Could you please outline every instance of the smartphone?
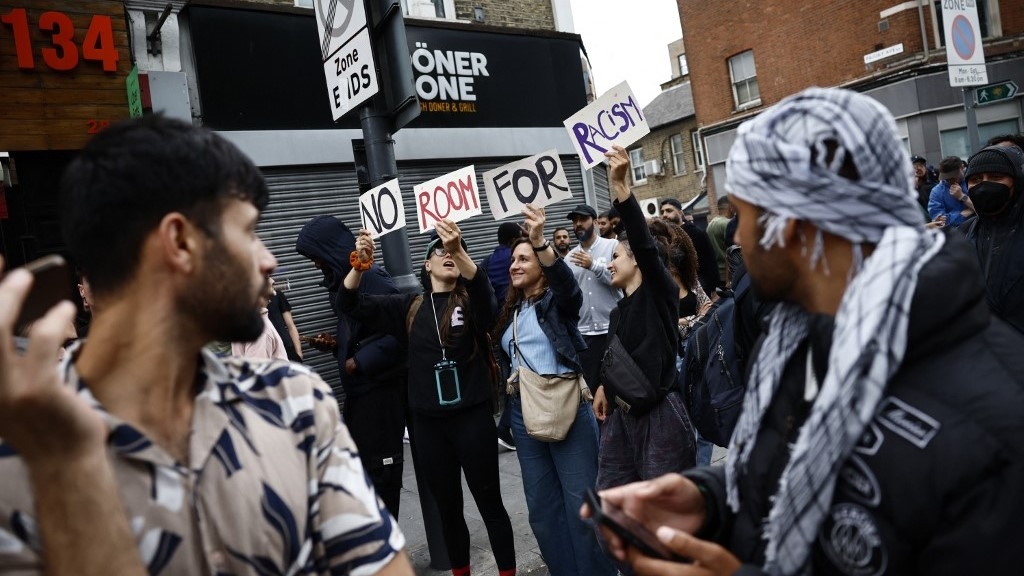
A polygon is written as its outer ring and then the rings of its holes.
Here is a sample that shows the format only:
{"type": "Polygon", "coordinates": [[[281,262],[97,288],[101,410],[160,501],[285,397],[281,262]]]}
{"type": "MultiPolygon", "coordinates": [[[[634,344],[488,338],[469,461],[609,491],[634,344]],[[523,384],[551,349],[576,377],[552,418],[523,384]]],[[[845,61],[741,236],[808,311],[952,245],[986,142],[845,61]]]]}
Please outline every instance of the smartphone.
{"type": "Polygon", "coordinates": [[[22,307],[15,325],[15,335],[21,335],[28,326],[43,316],[54,306],[63,300],[71,300],[71,280],[68,267],[64,259],[58,255],[50,255],[26,264],[24,268],[33,274],[34,280],[31,288],[22,307]]]}
{"type": "Polygon", "coordinates": [[[680,556],[670,549],[645,527],[625,514],[621,509],[608,502],[603,502],[596,492],[590,488],[585,494],[585,500],[590,508],[593,522],[597,525],[605,526],[621,538],[629,545],[635,548],[643,554],[653,558],[682,563],[693,563],[690,559],[680,556]]]}

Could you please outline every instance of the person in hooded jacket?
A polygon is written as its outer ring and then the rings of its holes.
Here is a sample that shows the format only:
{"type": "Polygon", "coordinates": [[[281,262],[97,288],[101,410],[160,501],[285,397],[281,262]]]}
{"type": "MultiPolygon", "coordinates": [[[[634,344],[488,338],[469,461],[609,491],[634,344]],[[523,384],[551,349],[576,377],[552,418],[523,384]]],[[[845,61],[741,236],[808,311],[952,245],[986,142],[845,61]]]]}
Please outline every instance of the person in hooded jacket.
{"type": "Polygon", "coordinates": [[[458,225],[448,218],[436,222],[437,237],[428,242],[420,277],[424,294],[373,295],[357,289],[369,273],[375,246],[369,232],[361,230],[350,258],[355,263],[344,280],[344,288],[338,295],[341,310],[407,343],[410,420],[417,465],[423,464],[427,483],[438,504],[447,552],[454,576],[470,576],[470,535],[464,514],[462,473],[474,498],[490,542],[499,576],[515,576],[516,562],[512,526],[501,495],[496,446],[497,436],[492,416],[492,387],[486,331],[492,325],[497,307],[488,275],[472,261],[458,225]]]}
{"type": "MultiPolygon", "coordinates": [[[[388,509],[398,517],[403,471],[403,438],[406,421],[406,378],[404,365],[405,347],[394,336],[386,334],[344,312],[339,306],[338,297],[345,276],[351,268],[349,257],[355,246],[355,237],[343,222],[333,216],[321,215],[305,223],[298,236],[295,251],[312,261],[323,274],[323,286],[327,288],[331,305],[337,318],[337,336],[330,342],[331,338],[318,337],[318,341],[327,345],[321,347],[332,351],[337,358],[344,399],[339,398],[344,419],[359,450],[363,465],[388,509]]],[[[359,288],[359,293],[376,295],[399,294],[398,290],[390,275],[381,267],[375,265],[363,275],[359,288]]]]}
{"type": "Polygon", "coordinates": [[[1024,332],[1024,229],[1024,203],[1020,200],[1024,187],[1024,153],[1014,146],[988,146],[972,156],[969,161],[966,176],[977,216],[963,225],[961,229],[975,248],[986,287],[986,299],[994,314],[1007,322],[1019,331],[1024,332]]]}

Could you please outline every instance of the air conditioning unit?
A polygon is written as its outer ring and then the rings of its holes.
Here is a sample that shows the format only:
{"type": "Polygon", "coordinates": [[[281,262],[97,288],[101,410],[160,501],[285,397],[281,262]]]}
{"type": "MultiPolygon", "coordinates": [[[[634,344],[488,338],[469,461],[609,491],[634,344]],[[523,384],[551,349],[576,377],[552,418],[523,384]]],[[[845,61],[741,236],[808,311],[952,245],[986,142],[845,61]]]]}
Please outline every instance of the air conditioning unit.
{"type": "Polygon", "coordinates": [[[644,162],[644,168],[646,176],[662,175],[662,165],[660,160],[654,159],[656,160],[649,160],[644,162]]]}
{"type": "Polygon", "coordinates": [[[648,199],[639,200],[638,202],[643,212],[647,218],[659,216],[660,207],[659,198],[650,198],[648,199]]]}

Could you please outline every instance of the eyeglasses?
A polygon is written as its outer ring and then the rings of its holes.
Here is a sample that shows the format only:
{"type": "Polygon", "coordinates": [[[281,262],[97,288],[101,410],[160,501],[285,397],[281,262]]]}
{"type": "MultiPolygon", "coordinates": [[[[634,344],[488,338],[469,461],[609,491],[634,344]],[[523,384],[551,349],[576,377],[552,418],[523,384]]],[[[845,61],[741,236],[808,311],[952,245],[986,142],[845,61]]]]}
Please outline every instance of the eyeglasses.
{"type": "Polygon", "coordinates": [[[437,247],[432,250],[432,254],[437,257],[442,258],[447,255],[449,255],[448,251],[445,248],[441,247],[437,247]]]}

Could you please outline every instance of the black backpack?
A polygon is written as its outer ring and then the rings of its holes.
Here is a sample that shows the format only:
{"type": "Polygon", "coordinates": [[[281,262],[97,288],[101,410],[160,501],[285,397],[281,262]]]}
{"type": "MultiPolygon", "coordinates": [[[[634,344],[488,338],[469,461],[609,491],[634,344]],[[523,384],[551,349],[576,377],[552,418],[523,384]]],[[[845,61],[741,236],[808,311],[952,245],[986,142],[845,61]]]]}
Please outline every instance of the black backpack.
{"type": "Polygon", "coordinates": [[[737,349],[735,325],[736,299],[742,297],[750,288],[749,276],[743,275],[736,286],[734,294],[722,296],[704,316],[701,325],[692,330],[684,345],[684,363],[677,377],[691,418],[701,437],[720,446],[728,446],[742,407],[745,392],[743,364],[737,349]]]}

